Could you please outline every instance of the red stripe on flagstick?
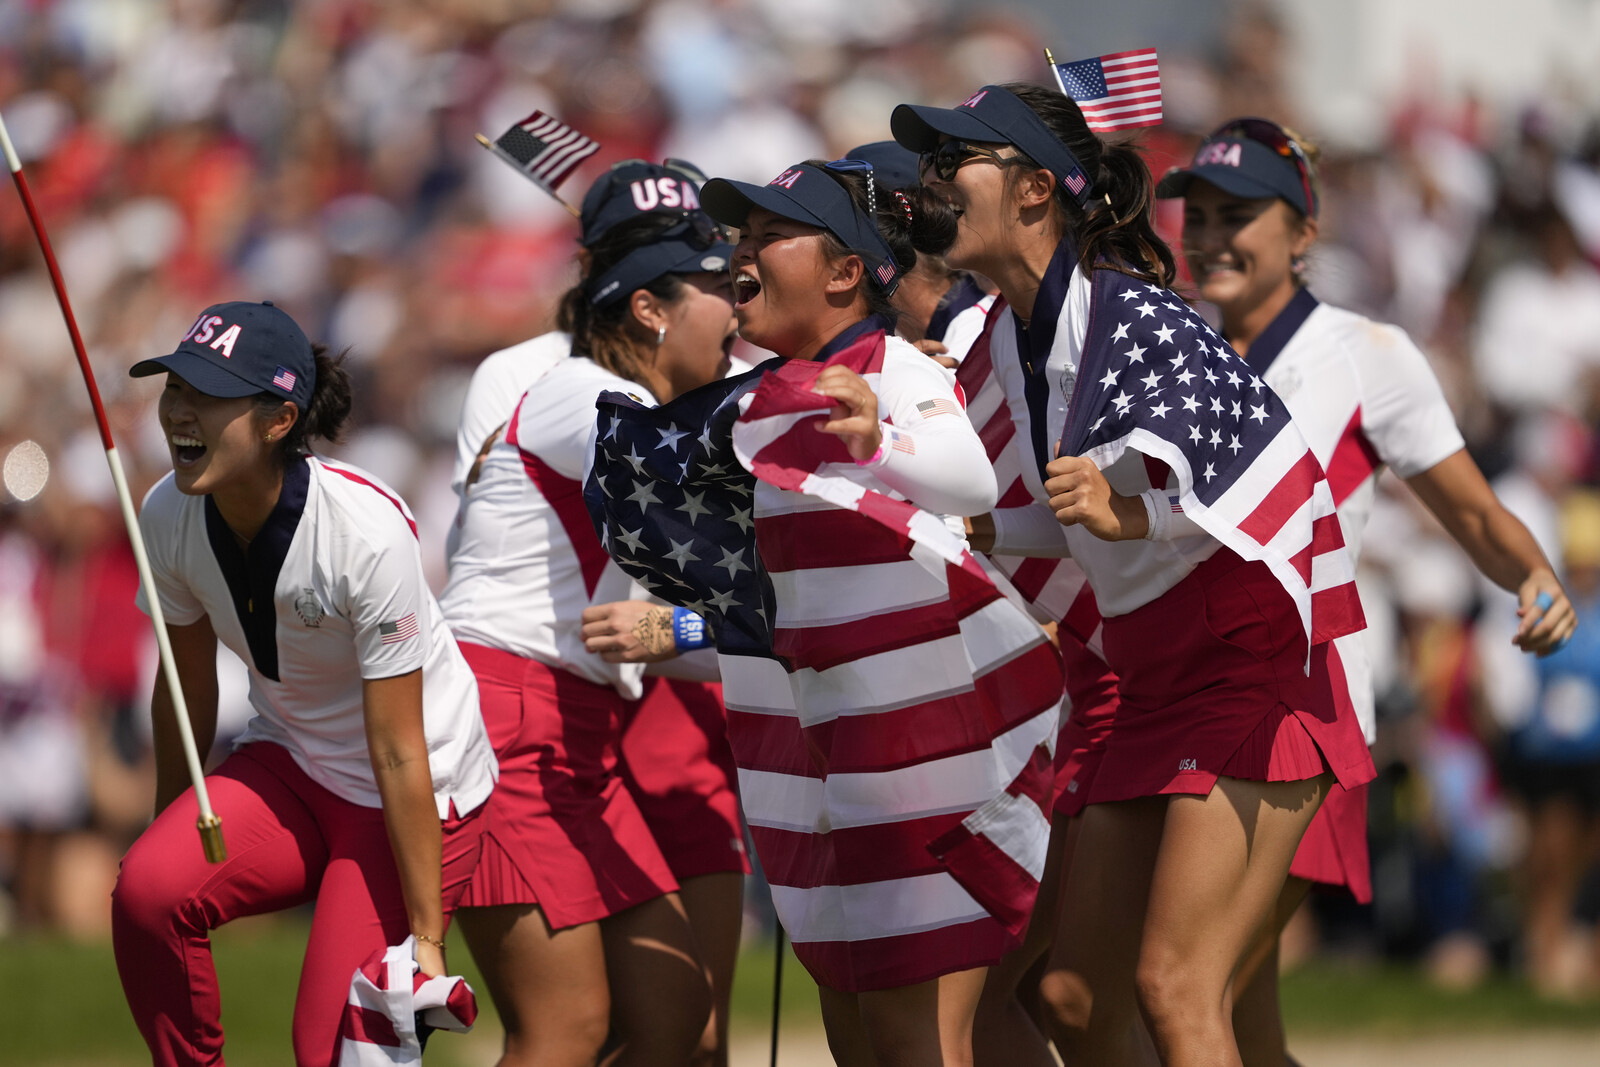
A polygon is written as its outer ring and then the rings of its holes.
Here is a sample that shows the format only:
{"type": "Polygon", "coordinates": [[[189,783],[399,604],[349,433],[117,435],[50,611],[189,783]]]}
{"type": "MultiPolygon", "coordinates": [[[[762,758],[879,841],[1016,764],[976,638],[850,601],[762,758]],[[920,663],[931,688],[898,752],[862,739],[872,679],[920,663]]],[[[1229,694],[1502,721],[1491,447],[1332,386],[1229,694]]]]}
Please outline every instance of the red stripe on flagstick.
{"type": "Polygon", "coordinates": [[[103,404],[74,313],[67,298],[65,284],[49,239],[26,179],[21,169],[12,169],[12,176],[44,258],[51,281],[71,339],[73,349],[89,394],[94,415],[104,449],[109,450],[115,447],[103,404]]]}
{"type": "Polygon", "coordinates": [[[1268,544],[1288,520],[1311,497],[1314,486],[1322,473],[1313,454],[1308,448],[1253,511],[1239,525],[1239,529],[1261,545],[1268,544]]]}

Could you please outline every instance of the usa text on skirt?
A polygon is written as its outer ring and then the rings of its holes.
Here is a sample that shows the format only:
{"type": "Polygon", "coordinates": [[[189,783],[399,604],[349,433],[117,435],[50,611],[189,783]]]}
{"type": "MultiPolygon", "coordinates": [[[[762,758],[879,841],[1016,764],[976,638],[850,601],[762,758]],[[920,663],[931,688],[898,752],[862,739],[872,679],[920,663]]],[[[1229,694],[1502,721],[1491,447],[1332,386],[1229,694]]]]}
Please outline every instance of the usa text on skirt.
{"type": "Polygon", "coordinates": [[[677,889],[677,885],[634,800],[617,773],[617,750],[625,701],[612,689],[512,653],[462,642],[462,652],[477,678],[484,718],[500,764],[500,781],[487,807],[482,855],[462,907],[537,903],[553,930],[602,919],[677,889]]]}

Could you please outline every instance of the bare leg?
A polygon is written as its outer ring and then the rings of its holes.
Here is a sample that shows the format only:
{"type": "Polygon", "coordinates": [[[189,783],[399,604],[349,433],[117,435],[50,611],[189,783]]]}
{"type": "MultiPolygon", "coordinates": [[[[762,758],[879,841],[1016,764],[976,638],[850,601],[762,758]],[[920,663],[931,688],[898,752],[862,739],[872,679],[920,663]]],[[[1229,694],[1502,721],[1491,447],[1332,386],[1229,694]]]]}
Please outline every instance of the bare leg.
{"type": "Polygon", "coordinates": [[[725,872],[690,878],[681,883],[679,892],[712,992],[712,1013],[693,1060],[697,1067],[728,1067],[727,1041],[732,982],[738,953],[742,920],[743,876],[737,872],[725,872]]]}
{"type": "Polygon", "coordinates": [[[1087,807],[1077,819],[1079,833],[1066,871],[1057,934],[1040,991],[1048,1012],[1052,1038],[1065,1063],[1124,1067],[1153,1062],[1139,1017],[1134,985],[1148,889],[1160,844],[1168,797],[1152,797],[1087,807]]]}
{"type": "Polygon", "coordinates": [[[1528,895],[1525,922],[1529,974],[1536,988],[1546,994],[1572,993],[1565,960],[1572,929],[1571,908],[1584,871],[1582,862],[1586,854],[1583,818],[1573,803],[1565,798],[1549,798],[1530,812],[1530,838],[1526,863],[1528,895]]]}
{"type": "Polygon", "coordinates": [[[604,954],[599,923],[588,923],[552,932],[537,905],[507,905],[459,910],[454,916],[482,973],[505,1030],[505,1048],[498,1067],[587,1067],[593,1063],[607,1034],[610,1005],[604,954]]]}
{"type": "Polygon", "coordinates": [[[1048,953],[1055,936],[1064,869],[1077,836],[1077,819],[1058,815],[1053,821],[1045,868],[1024,943],[988,972],[974,1025],[973,1051],[976,1067],[1054,1067],[1055,1061],[1048,1048],[1043,1034],[1018,997],[1019,985],[1034,966],[1048,953]]]}
{"type": "Polygon", "coordinates": [[[822,988],[820,993],[830,1049],[840,1067],[972,1067],[973,1021],[982,992],[986,969],[978,968],[945,975],[932,981],[892,989],[853,994],[822,988]]]}
{"type": "Polygon", "coordinates": [[[600,921],[612,1003],[612,1016],[623,1045],[604,1062],[622,1067],[672,1067],[690,1062],[704,1033],[712,1011],[712,992],[682,903],[676,893],[657,898],[600,921]]]}
{"type": "Polygon", "coordinates": [[[1150,892],[1137,973],[1139,1004],[1166,1067],[1242,1067],[1231,1024],[1231,984],[1252,943],[1269,924],[1298,844],[1333,778],[1327,771],[1320,778],[1297,782],[1264,782],[1220,777],[1207,797],[1176,795],[1169,803],[1150,892]]]}
{"type": "Polygon", "coordinates": [[[1305,899],[1311,887],[1310,881],[1290,876],[1275,905],[1272,922],[1251,947],[1234,980],[1233,1027],[1244,1067],[1283,1067],[1287,1061],[1286,1042],[1278,996],[1279,961],[1278,938],[1305,899]]]}

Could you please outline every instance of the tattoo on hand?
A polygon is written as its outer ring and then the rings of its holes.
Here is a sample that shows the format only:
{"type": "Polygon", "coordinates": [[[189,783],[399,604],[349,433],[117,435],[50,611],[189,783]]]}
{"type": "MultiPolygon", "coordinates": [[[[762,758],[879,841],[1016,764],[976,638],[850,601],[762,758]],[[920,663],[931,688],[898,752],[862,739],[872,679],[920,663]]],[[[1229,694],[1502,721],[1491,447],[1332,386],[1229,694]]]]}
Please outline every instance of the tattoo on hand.
{"type": "Polygon", "coordinates": [[[655,607],[640,617],[632,629],[632,634],[649,654],[658,655],[672,651],[675,646],[672,619],[672,609],[668,607],[655,607]]]}

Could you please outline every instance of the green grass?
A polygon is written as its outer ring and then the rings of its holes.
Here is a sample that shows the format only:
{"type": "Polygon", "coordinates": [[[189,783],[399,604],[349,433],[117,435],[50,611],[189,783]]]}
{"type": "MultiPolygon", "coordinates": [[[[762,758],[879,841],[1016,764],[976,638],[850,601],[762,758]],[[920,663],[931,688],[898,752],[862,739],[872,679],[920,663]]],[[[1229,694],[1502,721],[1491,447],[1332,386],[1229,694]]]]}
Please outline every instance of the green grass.
{"type": "Polygon", "coordinates": [[[1284,977],[1280,989],[1283,1012],[1289,1033],[1406,1035],[1558,1028],[1567,1029],[1600,1028],[1600,1002],[1566,1003],[1539,998],[1525,981],[1497,974],[1475,989],[1455,993],[1429,986],[1416,969],[1397,965],[1347,965],[1322,960],[1284,977]]]}
{"type": "MultiPolygon", "coordinates": [[[[1350,966],[1321,961],[1285,978],[1283,985],[1284,1010],[1290,1033],[1409,1035],[1527,1029],[1600,1029],[1600,1003],[1564,1004],[1541,1000],[1522,982],[1500,977],[1471,992],[1449,993],[1428,987],[1414,970],[1398,966],[1350,966]]],[[[0,997],[10,1020],[0,1061],[44,1067],[131,1067],[149,1062],[124,1003],[109,944],[75,944],[49,939],[18,939],[0,943],[0,997]]],[[[237,923],[215,936],[216,958],[223,991],[228,1060],[235,1067],[277,1067],[289,1061],[289,1021],[307,925],[300,918],[278,918],[237,923]]],[[[735,983],[733,1025],[735,1037],[764,1040],[770,1024],[773,960],[770,944],[754,946],[742,959],[735,983]]],[[[479,1025],[472,1036],[440,1035],[427,1054],[430,1067],[478,1067],[495,1061],[499,1043],[498,1020],[485,995],[479,1025]]],[[[820,1026],[815,986],[791,955],[784,964],[783,1027],[791,1032],[820,1026]]],[[[453,937],[450,963],[481,990],[482,984],[463,945],[453,937]]]]}

